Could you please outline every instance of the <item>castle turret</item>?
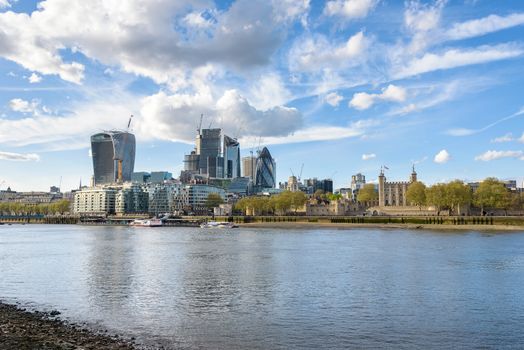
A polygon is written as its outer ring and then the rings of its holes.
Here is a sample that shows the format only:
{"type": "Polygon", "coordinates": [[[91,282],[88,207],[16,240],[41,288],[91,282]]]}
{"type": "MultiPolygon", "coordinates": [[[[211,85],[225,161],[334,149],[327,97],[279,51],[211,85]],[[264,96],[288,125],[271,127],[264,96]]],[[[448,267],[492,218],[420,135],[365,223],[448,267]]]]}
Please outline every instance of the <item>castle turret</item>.
{"type": "Polygon", "coordinates": [[[379,202],[379,206],[385,206],[385,182],[386,180],[383,169],[381,168],[380,174],[378,178],[378,186],[379,202]]]}
{"type": "Polygon", "coordinates": [[[410,178],[410,183],[416,182],[417,180],[417,173],[416,173],[414,165],[412,167],[412,172],[410,178]]]}

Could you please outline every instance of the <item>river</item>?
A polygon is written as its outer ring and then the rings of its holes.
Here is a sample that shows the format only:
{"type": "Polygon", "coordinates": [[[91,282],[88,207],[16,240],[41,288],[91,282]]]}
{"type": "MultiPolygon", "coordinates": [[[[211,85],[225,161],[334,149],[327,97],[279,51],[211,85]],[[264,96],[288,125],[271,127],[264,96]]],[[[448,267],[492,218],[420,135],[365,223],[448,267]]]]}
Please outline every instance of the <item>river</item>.
{"type": "Polygon", "coordinates": [[[370,229],[339,230],[333,229],[260,229],[206,230],[194,228],[142,228],[60,225],[0,225],[0,299],[45,310],[58,309],[64,318],[135,337],[143,344],[170,348],[251,349],[438,348],[489,348],[520,347],[524,342],[524,233],[503,233],[453,232],[370,229]]]}

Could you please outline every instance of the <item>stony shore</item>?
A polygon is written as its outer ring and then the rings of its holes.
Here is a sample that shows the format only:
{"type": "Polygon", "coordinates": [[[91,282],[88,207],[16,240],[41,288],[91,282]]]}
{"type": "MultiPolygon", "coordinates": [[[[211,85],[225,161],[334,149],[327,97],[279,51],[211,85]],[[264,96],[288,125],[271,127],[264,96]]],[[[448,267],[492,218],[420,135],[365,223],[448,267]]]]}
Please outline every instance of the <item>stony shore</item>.
{"type": "Polygon", "coordinates": [[[15,305],[5,304],[0,301],[0,349],[5,349],[30,350],[37,349],[41,350],[84,349],[118,350],[139,349],[131,340],[126,340],[116,335],[112,336],[102,333],[98,333],[81,326],[59,320],[59,311],[43,312],[35,311],[33,313],[15,305]]]}
{"type": "Polygon", "coordinates": [[[377,228],[378,229],[399,229],[453,231],[476,231],[499,232],[524,232],[524,226],[508,225],[475,225],[469,224],[461,225],[439,224],[399,224],[395,223],[385,224],[366,223],[362,224],[356,223],[340,223],[318,222],[258,222],[254,223],[240,224],[241,227],[264,228],[295,229],[320,229],[324,228],[349,229],[377,228]]]}

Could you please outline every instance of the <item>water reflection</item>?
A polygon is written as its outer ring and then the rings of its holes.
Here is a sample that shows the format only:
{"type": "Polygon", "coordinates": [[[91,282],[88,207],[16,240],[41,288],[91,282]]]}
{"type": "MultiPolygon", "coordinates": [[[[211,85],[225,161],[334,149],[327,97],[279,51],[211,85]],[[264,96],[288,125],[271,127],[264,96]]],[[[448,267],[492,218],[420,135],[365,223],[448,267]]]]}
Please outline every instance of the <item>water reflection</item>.
{"type": "Polygon", "coordinates": [[[94,323],[129,334],[154,347],[233,349],[345,348],[518,347],[524,340],[524,234],[484,236],[475,232],[455,234],[436,232],[381,230],[291,230],[287,231],[243,229],[217,232],[186,228],[164,228],[149,230],[114,227],[54,226],[29,225],[0,230],[0,296],[60,309],[65,317],[94,323]]]}

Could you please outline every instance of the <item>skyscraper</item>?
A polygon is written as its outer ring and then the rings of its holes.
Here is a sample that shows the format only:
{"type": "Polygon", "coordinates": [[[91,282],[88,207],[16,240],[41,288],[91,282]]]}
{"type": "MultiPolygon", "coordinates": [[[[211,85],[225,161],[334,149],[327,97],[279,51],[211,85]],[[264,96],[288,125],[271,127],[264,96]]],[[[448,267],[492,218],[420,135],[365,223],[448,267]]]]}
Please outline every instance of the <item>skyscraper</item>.
{"type": "Polygon", "coordinates": [[[243,176],[246,177],[250,177],[253,182],[255,182],[256,162],[257,158],[251,155],[252,156],[243,157],[242,160],[243,176]]]}
{"type": "Polygon", "coordinates": [[[95,185],[106,184],[122,181],[130,181],[134,168],[136,144],[134,135],[130,133],[121,131],[109,131],[107,132],[99,133],[91,136],[91,145],[94,173],[94,179],[95,185]]]}
{"type": "Polygon", "coordinates": [[[276,180],[276,164],[269,151],[265,146],[257,157],[256,168],[256,178],[255,183],[257,187],[264,188],[275,188],[276,180]]]}
{"type": "Polygon", "coordinates": [[[225,135],[224,134],[223,148],[224,170],[224,178],[236,178],[241,176],[240,152],[240,148],[239,143],[237,140],[225,135]]]}
{"type": "Polygon", "coordinates": [[[221,129],[202,129],[200,133],[197,135],[196,142],[196,152],[199,156],[199,160],[198,167],[200,174],[207,174],[211,177],[222,177],[216,175],[221,173],[219,169],[220,165],[217,159],[221,154],[221,129]],[[211,171],[209,171],[209,166],[211,166],[211,171]]]}

